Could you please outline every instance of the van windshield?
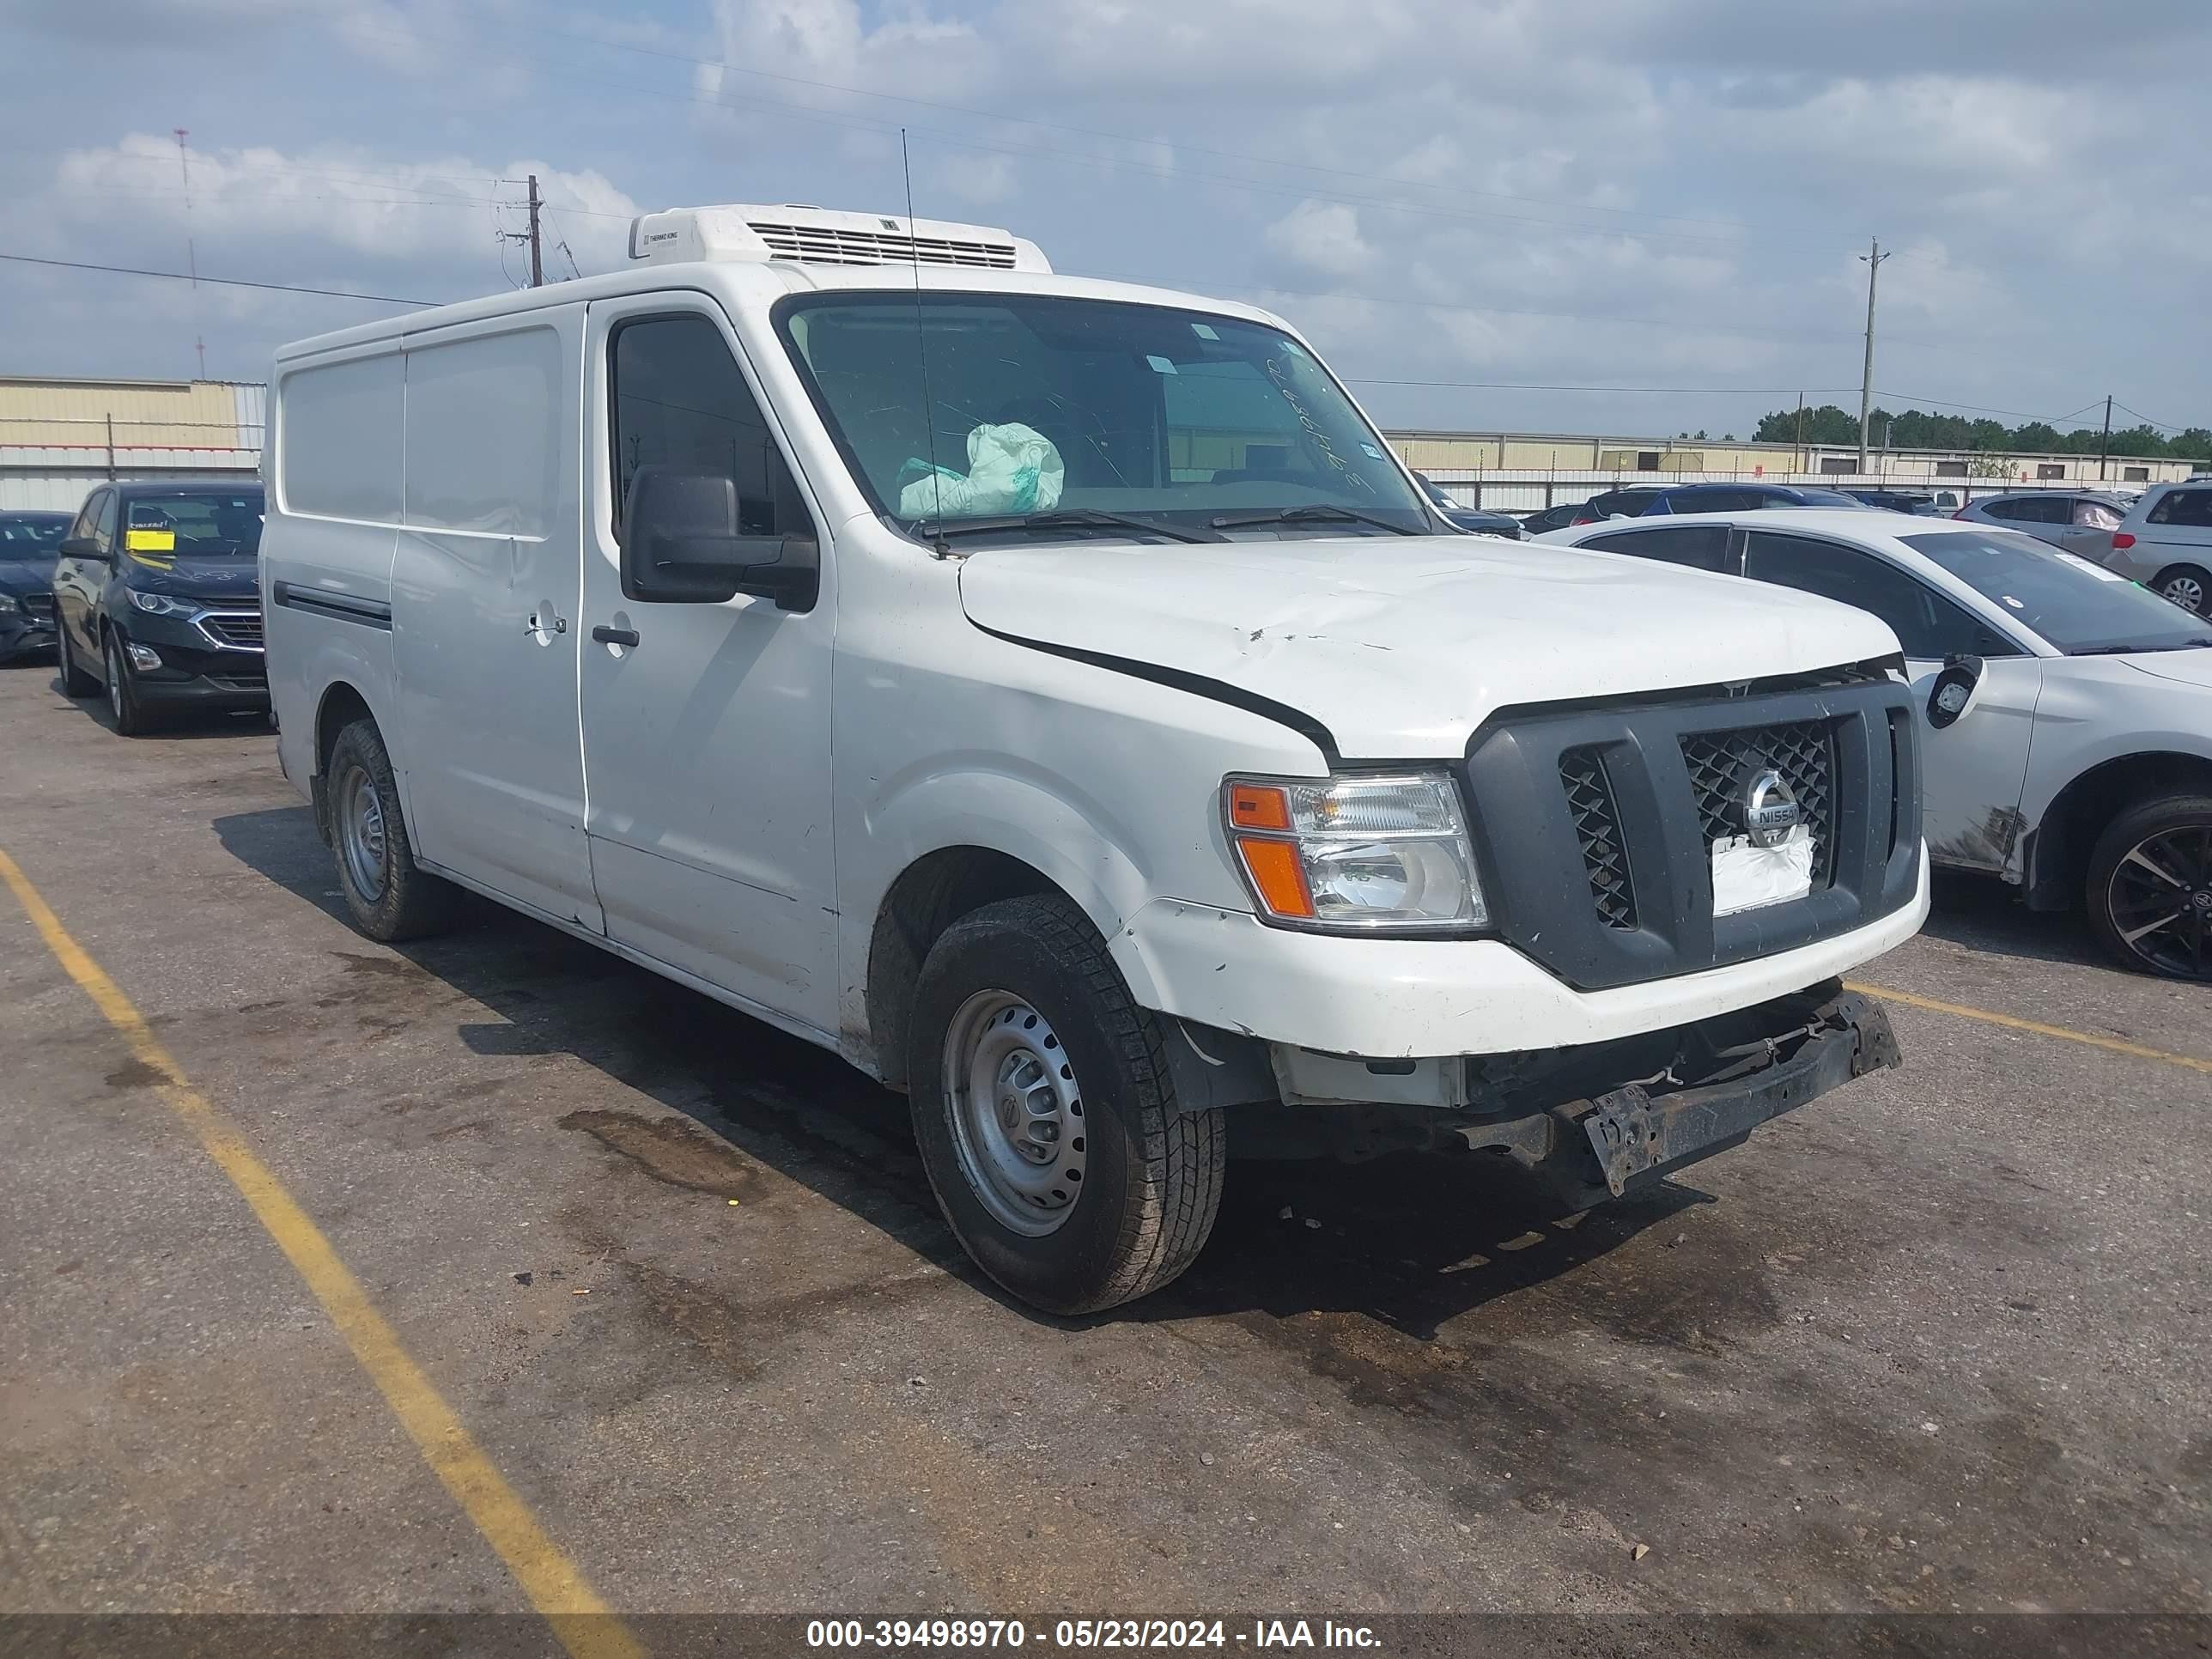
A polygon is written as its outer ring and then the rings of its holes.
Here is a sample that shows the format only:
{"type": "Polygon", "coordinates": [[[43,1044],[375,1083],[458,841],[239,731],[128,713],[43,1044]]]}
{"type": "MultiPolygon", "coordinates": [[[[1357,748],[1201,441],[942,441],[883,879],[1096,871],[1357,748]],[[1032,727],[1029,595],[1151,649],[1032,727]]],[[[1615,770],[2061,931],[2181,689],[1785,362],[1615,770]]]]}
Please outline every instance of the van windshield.
{"type": "Polygon", "coordinates": [[[1306,349],[1278,330],[1241,319],[1163,307],[1075,298],[922,291],[815,295],[781,301],[775,319],[792,359],[847,463],[881,515],[912,534],[1126,536],[1152,524],[1181,540],[1238,535],[1431,533],[1439,527],[1417,492],[1333,378],[1306,349]]]}

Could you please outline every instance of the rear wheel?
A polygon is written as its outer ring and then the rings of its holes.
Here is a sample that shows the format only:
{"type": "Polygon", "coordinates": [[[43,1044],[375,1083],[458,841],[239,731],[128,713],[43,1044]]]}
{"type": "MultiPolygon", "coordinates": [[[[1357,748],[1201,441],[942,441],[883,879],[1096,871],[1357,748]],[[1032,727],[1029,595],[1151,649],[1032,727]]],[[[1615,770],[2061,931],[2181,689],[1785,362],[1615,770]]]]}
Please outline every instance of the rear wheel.
{"type": "Polygon", "coordinates": [[[2212,574],[2193,566],[2176,566],[2160,573],[2151,584],[2154,590],[2172,602],[2201,616],[2212,617],[2212,574]]]}
{"type": "Polygon", "coordinates": [[[2101,836],[2091,855],[2087,897],[2092,925],[2109,951],[2132,969],[2186,980],[2212,982],[2212,796],[2168,796],[2142,803],[2119,815],[2101,836]]]}
{"type": "Polygon", "coordinates": [[[100,688],[99,680],[78,663],[74,655],[67,627],[64,624],[58,627],[57,635],[59,677],[64,695],[73,698],[83,698],[94,696],[100,688]]]}
{"type": "Polygon", "coordinates": [[[327,769],[328,807],[331,843],[341,890],[357,927],[371,938],[390,943],[441,931],[449,925],[456,896],[450,884],[416,866],[389,757],[374,720],[362,719],[344,726],[332,746],[327,769]]]}
{"type": "Polygon", "coordinates": [[[116,732],[129,738],[143,735],[151,729],[152,722],[139,688],[135,672],[130,665],[126,647],[120,635],[111,629],[104,636],[104,660],[108,703],[116,732]]]}
{"type": "Polygon", "coordinates": [[[1166,1285],[1187,1268],[1207,1237],[1219,1203],[1226,1136],[1219,1109],[1183,1110],[1176,1097],[1157,1019],[1133,1003],[1097,932],[1072,901],[1051,894],[999,901],[954,923],[929,951],[917,989],[908,1073],[916,1139],[933,1187],[951,1228],[978,1266],[1017,1297],[1054,1313],[1078,1314],[1114,1307],[1166,1285]]]}

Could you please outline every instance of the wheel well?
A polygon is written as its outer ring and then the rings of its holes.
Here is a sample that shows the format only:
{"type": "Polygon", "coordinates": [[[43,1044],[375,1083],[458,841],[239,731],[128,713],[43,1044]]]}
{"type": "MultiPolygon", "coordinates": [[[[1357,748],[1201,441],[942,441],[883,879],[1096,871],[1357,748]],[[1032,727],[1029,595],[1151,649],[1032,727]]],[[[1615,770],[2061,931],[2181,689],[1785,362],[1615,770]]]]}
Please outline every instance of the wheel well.
{"type": "Polygon", "coordinates": [[[934,941],[954,922],[985,905],[1006,898],[1060,890],[1045,874],[1017,858],[984,848],[964,846],[933,851],[908,867],[890,886],[878,913],[871,942],[866,998],[869,1031],[878,1076],[888,1086],[902,1090],[907,1086],[908,1022],[923,963],[934,941]]]}
{"type": "Polygon", "coordinates": [[[2175,793],[2212,793],[2212,760],[2182,753],[2160,752],[2130,756],[2104,763],[2074,779],[2056,797],[2031,836],[2027,854],[2029,877],[2025,897],[2031,908],[2044,910],[2070,908],[2080,901],[2091,854],[2101,832],[2118,814],[2146,799],[2175,793]]]}
{"type": "Polygon", "coordinates": [[[315,772],[318,776],[326,772],[330,754],[337,737],[345,726],[360,719],[374,719],[368,706],[358,690],[349,684],[338,681],[326,690],[318,712],[315,731],[315,772]]]}

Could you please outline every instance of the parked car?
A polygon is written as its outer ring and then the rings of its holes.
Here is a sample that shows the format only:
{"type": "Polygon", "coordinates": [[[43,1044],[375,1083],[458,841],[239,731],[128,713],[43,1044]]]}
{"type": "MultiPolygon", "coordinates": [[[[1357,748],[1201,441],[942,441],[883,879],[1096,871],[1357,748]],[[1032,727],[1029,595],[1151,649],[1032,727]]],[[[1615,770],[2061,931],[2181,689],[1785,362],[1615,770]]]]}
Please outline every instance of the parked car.
{"type": "Polygon", "coordinates": [[[2036,910],[2086,906],[2095,932],[2113,957],[2132,967],[2202,982],[2212,979],[2212,629],[2110,571],[2015,532],[1956,519],[1914,524],[1861,514],[1791,512],[1710,516],[1691,523],[1613,527],[1579,538],[1579,545],[1773,583],[1852,604],[1883,619],[1903,644],[1925,744],[1924,812],[1930,851],[1937,865],[1995,874],[2018,887],[2036,910]]]}
{"type": "Polygon", "coordinates": [[[1841,492],[1865,506],[1919,516],[1941,516],[1949,514],[1961,504],[1955,492],[1949,490],[1926,491],[1900,489],[1846,487],[1841,492]]]}
{"type": "Polygon", "coordinates": [[[118,732],[143,736],[167,713],[181,708],[235,711],[268,708],[257,557],[262,532],[263,489],[255,483],[122,482],[93,489],[60,544],[52,582],[61,678],[68,696],[88,698],[104,690],[118,732]]]}
{"type": "Polygon", "coordinates": [[[2112,539],[2131,505],[2126,498],[2110,493],[2049,490],[1994,495],[1975,500],[1952,515],[1959,520],[2003,526],[2022,532],[2063,550],[2101,561],[2112,548],[2112,539]]]}
{"type": "Polygon", "coordinates": [[[363,932],[389,940],[437,928],[458,884],[836,1051],[910,1098],[919,1157],[953,1231],[983,1270],[1024,1299],[1066,1313],[1113,1306],[1173,1279],[1203,1244],[1219,1200],[1226,1138],[1279,1156],[1443,1146],[1509,1157],[1583,1206],[1657,1179],[1897,1054],[1881,1010],[1835,977],[1913,934],[1927,905],[1916,738],[1887,627],[1844,605],[1610,558],[1443,533],[1417,483],[1289,325],[1254,307],[1054,275],[1036,246],[1000,229],[789,208],[717,207],[642,216],[621,270],[358,326],[278,352],[264,576],[279,756],[331,846],[337,890],[363,932]]]}
{"type": "Polygon", "coordinates": [[[0,510],[0,663],[20,660],[50,650],[55,642],[51,582],[59,543],[70,518],[65,512],[0,510]]]}
{"type": "Polygon", "coordinates": [[[1600,522],[1613,517],[1632,517],[1639,515],[1655,498],[1665,492],[1665,485],[1629,485],[1600,492],[1579,505],[1567,522],[1577,525],[1600,522]]]}
{"type": "Polygon", "coordinates": [[[1839,490],[1814,486],[1798,486],[1753,482],[1690,483],[1664,489],[1645,504],[1640,516],[1714,512],[1740,512],[1762,508],[1820,507],[1859,509],[1863,504],[1839,490]]]}
{"type": "Polygon", "coordinates": [[[1575,502],[1557,504],[1534,513],[1522,515],[1521,520],[1524,534],[1532,537],[1570,526],[1583,514],[1584,503],[1575,502]]]}
{"type": "Polygon", "coordinates": [[[2212,617],[2212,477],[2197,477],[2190,482],[2155,484],[2130,504],[2101,555],[2105,564],[2202,617],[2212,617]]]}
{"type": "Polygon", "coordinates": [[[1468,507],[1452,498],[1443,488],[1418,471],[1413,475],[1428,495],[1438,514],[1455,527],[1470,533],[1490,535],[1514,540],[1523,539],[1526,533],[1519,520],[1509,514],[1468,507]]]}

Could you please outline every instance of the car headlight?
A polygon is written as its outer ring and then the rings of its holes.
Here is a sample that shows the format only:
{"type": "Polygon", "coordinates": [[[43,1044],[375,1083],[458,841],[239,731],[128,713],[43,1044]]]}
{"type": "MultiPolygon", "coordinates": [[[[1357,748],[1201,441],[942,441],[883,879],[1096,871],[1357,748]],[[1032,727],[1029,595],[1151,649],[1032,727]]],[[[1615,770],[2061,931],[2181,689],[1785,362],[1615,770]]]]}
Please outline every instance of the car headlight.
{"type": "Polygon", "coordinates": [[[0,592],[0,615],[12,614],[20,611],[21,607],[18,602],[13,596],[4,592],[0,592]]]}
{"type": "Polygon", "coordinates": [[[1223,807],[1228,836],[1263,919],[1285,926],[1336,931],[1464,929],[1486,926],[1489,919],[1454,780],[1443,775],[1389,774],[1313,780],[1231,778],[1224,782],[1223,807]]]}
{"type": "Polygon", "coordinates": [[[129,591],[128,597],[133,606],[147,613],[158,616],[173,616],[188,618],[198,614],[202,608],[198,601],[161,593],[134,590],[129,591]]]}

